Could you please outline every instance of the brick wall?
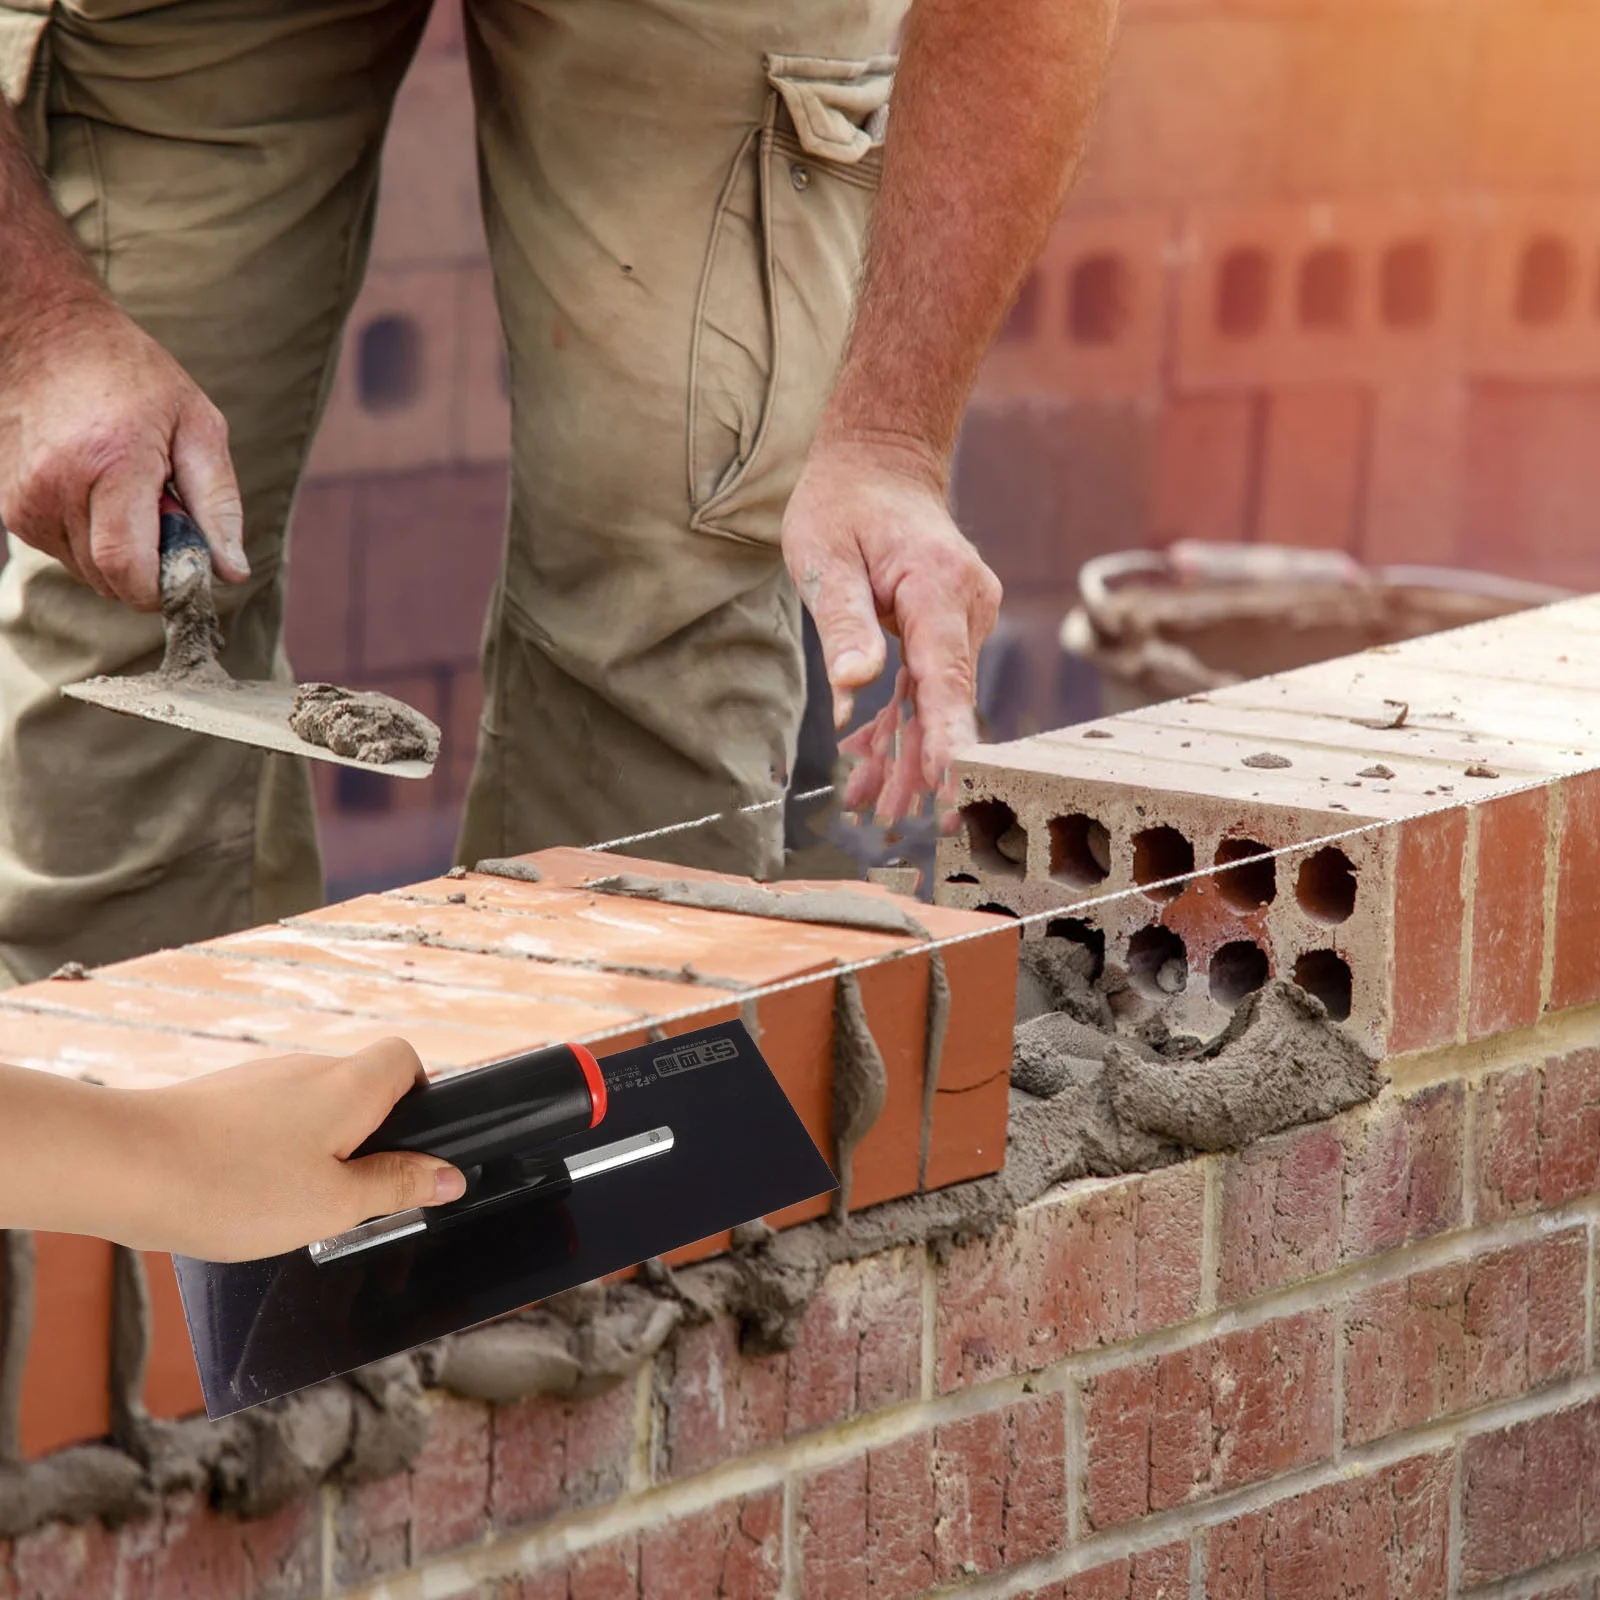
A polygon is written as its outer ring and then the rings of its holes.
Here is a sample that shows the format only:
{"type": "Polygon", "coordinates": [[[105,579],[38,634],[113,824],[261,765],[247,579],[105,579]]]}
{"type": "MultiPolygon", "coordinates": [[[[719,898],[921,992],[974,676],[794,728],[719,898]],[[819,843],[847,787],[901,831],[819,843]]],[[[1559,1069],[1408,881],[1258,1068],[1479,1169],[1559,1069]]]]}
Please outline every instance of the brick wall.
{"type": "MultiPolygon", "coordinates": [[[[1256,924],[1269,969],[1313,989],[1291,952],[1307,912],[1301,867],[1329,850],[1321,831],[1342,826],[1351,873],[1314,878],[1311,909],[1349,957],[1356,1003],[1339,1027],[1381,1050],[1387,1083],[1373,1102],[1245,1145],[1141,1173],[1056,1184],[988,1228],[878,1246],[826,1271],[786,1350],[753,1354],[730,1315],[691,1316],[623,1378],[586,1397],[487,1401],[426,1389],[427,1441],[405,1470],[371,1483],[331,1483],[260,1520],[236,1519],[179,1492],[120,1527],[53,1522],[0,1544],[4,1600],[268,1596],[402,1600],[878,1599],[939,1594],[970,1600],[1320,1600],[1324,1596],[1595,1600],[1600,1574],[1600,978],[1594,817],[1600,705],[1587,658],[1597,603],[1580,601],[988,751],[968,772],[976,791],[1011,794],[1030,843],[1013,875],[973,852],[972,830],[945,846],[946,896],[1030,910],[1029,872],[1052,867],[1050,820],[1082,800],[1106,749],[1122,745],[1123,784],[1102,816],[1105,887],[1055,879],[1052,911],[1101,936],[1106,966],[1131,968],[1126,908],[1157,918],[1223,880],[1202,849],[1199,877],[1158,898],[1127,833],[1139,823],[1225,838],[1243,815],[1280,886],[1256,924]],[[1409,715],[1395,726],[1364,714],[1404,693],[1409,715]],[[1354,759],[1383,762],[1386,779],[1333,776],[1354,759]],[[1309,810],[1304,787],[1352,796],[1309,810]],[[1197,754],[1185,715],[1212,717],[1197,754]]],[[[610,912],[582,910],[583,855],[551,852],[542,887],[469,878],[353,903],[272,929],[9,996],[0,1006],[0,1048],[26,1041],[37,1065],[68,1071],[119,1035],[132,1072],[170,1070],[173,1017],[192,1029],[196,1071],[245,1051],[277,1007],[281,1037],[354,1037],[378,1026],[385,983],[436,1062],[494,1047],[444,1019],[464,986],[510,993],[506,962],[525,969],[530,918],[562,917],[564,954],[628,967],[609,1004],[648,1016],[668,949],[755,982],[858,954],[868,936],[705,923],[708,915],[639,906],[625,935],[610,912]],[[415,964],[405,979],[373,971],[390,958],[415,964]]],[[[760,1000],[769,1055],[809,1125],[826,1126],[826,1026],[760,1000]]],[[[993,1165],[961,1104],[996,1089],[980,1027],[952,1058],[944,1113],[975,1174],[993,1165]]],[[[951,984],[972,1022],[1005,1023],[1012,999],[1008,970],[952,963],[951,984]]],[[[883,982],[872,1005],[887,1060],[923,1016],[924,990],[883,982]]],[[[915,1125],[889,1118],[872,1156],[884,1196],[915,1187],[891,1176],[915,1125]]],[[[966,912],[935,906],[936,935],[983,927],[966,912]]],[[[1174,992],[1141,1011],[1197,1026],[1174,992]]],[[[67,1341],[49,1342],[47,1363],[71,1363],[67,1341]]],[[[956,950],[1015,949],[1004,934],[956,950]]]]}
{"type": "Polygon", "coordinates": [[[183,1495],[123,1530],[53,1525],[17,1540],[0,1562],[0,1592],[20,1597],[473,1596],[483,1600],[574,1600],[961,1595],[1057,1600],[1154,1600],[1160,1596],[1302,1600],[1323,1596],[1590,1596],[1600,1563],[1600,1379],[1593,1337],[1594,1261],[1600,1214],[1600,1057],[1591,1012],[1469,1058],[1451,1050],[1413,1059],[1376,1104],[1231,1155],[1052,1191],[994,1237],[937,1255],[901,1250],[832,1272],[791,1353],[749,1360],[722,1322],[695,1329],[632,1380],[593,1400],[491,1406],[434,1394],[430,1442],[407,1473],[251,1523],[206,1513],[183,1495]]]}

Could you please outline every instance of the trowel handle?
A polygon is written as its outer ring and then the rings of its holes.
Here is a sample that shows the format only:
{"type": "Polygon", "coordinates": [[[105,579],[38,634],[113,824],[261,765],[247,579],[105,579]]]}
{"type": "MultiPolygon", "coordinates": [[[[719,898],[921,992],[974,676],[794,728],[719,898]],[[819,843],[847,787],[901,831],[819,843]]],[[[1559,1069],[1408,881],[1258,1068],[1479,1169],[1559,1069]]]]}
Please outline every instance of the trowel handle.
{"type": "Polygon", "coordinates": [[[193,565],[180,560],[186,552],[193,551],[203,554],[208,572],[210,563],[210,547],[201,530],[170,491],[164,491],[159,502],[159,536],[160,586],[162,592],[167,593],[177,585],[184,567],[193,565]]]}
{"type": "Polygon", "coordinates": [[[594,1056],[580,1045],[561,1044],[467,1071],[408,1091],[371,1136],[352,1153],[357,1157],[385,1151],[408,1150],[434,1155],[465,1170],[520,1154],[598,1125],[605,1115],[607,1099],[605,1082],[594,1056]]]}

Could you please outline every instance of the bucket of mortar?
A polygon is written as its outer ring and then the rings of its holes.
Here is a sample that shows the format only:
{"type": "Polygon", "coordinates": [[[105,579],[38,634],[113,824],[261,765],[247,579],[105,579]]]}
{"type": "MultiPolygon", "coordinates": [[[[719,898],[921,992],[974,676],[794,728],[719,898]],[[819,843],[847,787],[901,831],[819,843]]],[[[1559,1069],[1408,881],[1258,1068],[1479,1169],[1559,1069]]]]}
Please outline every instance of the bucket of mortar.
{"type": "Polygon", "coordinates": [[[1185,541],[1161,551],[1136,550],[1108,555],[1085,564],[1079,578],[1079,601],[1060,626],[1061,648],[1096,668],[1104,716],[1570,598],[1571,591],[1480,572],[1419,566],[1364,567],[1343,552],[1265,545],[1229,545],[1185,541]]]}

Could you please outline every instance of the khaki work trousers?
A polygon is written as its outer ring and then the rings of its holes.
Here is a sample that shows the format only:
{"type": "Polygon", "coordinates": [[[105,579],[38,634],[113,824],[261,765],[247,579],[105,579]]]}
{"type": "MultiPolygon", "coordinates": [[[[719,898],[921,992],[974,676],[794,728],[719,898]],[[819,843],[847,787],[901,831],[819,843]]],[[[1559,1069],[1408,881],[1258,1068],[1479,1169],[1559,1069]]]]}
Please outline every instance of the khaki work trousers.
{"type": "MultiPolygon", "coordinates": [[[[903,0],[466,0],[485,220],[509,357],[513,437],[508,541],[484,634],[485,705],[460,859],[598,840],[777,797],[789,770],[804,692],[797,604],[778,555],[779,520],[840,356],[879,168],[882,124],[903,0]]],[[[281,642],[290,510],[368,252],[381,147],[397,88],[427,21],[425,0],[13,0],[0,4],[0,78],[79,241],[122,306],[179,359],[227,417],[244,503],[251,581],[222,595],[228,669],[242,679],[289,674],[281,642]]],[[[0,582],[0,968],[26,982],[71,959],[97,964],[307,909],[323,894],[310,785],[302,763],[116,715],[60,697],[58,686],[93,673],[148,671],[160,658],[160,622],[104,601],[14,539],[0,582]]],[[[648,847],[661,856],[767,875],[781,864],[781,808],[648,847]]]]}

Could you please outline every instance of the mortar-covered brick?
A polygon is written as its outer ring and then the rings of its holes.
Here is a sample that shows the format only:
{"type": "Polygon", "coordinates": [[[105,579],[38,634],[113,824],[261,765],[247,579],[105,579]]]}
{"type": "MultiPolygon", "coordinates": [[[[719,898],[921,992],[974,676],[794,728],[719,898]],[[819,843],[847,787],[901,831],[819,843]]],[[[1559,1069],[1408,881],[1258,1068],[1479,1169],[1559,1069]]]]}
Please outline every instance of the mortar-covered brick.
{"type": "Polygon", "coordinates": [[[639,1542],[637,1534],[630,1534],[605,1544],[578,1552],[571,1559],[568,1570],[568,1600],[637,1600],[640,1579],[639,1542]]]}
{"type": "Polygon", "coordinates": [[[167,1497],[154,1515],[112,1530],[96,1522],[77,1525],[54,1522],[16,1540],[7,1563],[4,1544],[0,1544],[0,1595],[7,1600],[243,1600],[307,1600],[321,1593],[320,1520],[315,1502],[299,1503],[262,1520],[246,1521],[212,1512],[201,1497],[185,1492],[167,1497]]]}
{"type": "Polygon", "coordinates": [[[412,1480],[407,1471],[392,1476],[342,1490],[334,1513],[332,1565],[337,1583],[355,1585],[405,1568],[411,1560],[412,1480]]]}
{"type": "Polygon", "coordinates": [[[1600,1401],[1589,1402],[1470,1439],[1462,1449],[1461,1580],[1465,1588],[1493,1582],[1600,1546],[1600,1401]]]}
{"type": "Polygon", "coordinates": [[[1579,1228],[1362,1291],[1352,1298],[1344,1314],[1344,1441],[1358,1445],[1530,1390],[1578,1372],[1583,1366],[1588,1233],[1579,1228]]]}
{"type": "Polygon", "coordinates": [[[1340,1257],[1346,1261],[1376,1254],[1457,1226],[1463,1219],[1463,1179],[1465,1090],[1462,1082],[1452,1080],[1406,1095],[1385,1094],[1370,1105],[1347,1114],[1340,1123],[1345,1149],[1340,1257]]]}
{"type": "Polygon", "coordinates": [[[1600,1189],[1600,1051],[1584,1049],[1547,1060],[1542,1066],[1518,1066],[1487,1076],[1474,1090],[1474,1158],[1476,1218],[1480,1223],[1531,1210],[1551,1208],[1600,1189]]]}
{"type": "Polygon", "coordinates": [[[567,1402],[541,1398],[491,1408],[489,1510],[496,1527],[506,1527],[550,1517],[612,1499],[623,1491],[636,1442],[638,1409],[635,1384],[624,1381],[589,1401],[567,1402]]]}
{"type": "Polygon", "coordinates": [[[939,1427],[935,1432],[933,1470],[936,1513],[934,1540],[936,1578],[943,1584],[1020,1563],[1058,1548],[1067,1533],[1064,1397],[1051,1393],[939,1427]]]}
{"type": "Polygon", "coordinates": [[[1218,1263],[1218,1301],[1227,1303],[1326,1272],[1337,1263],[1345,1151],[1336,1125],[1326,1123],[1293,1130],[1258,1142],[1222,1160],[1218,1263]]]}
{"type": "Polygon", "coordinates": [[[1550,1003],[1554,1009],[1600,1000],[1600,770],[1569,777],[1562,785],[1563,803],[1554,933],[1554,957],[1550,1003]]]}
{"type": "Polygon", "coordinates": [[[936,1346],[937,1380],[941,1392],[1006,1373],[1039,1369],[1072,1352],[1115,1342],[1191,1316],[1200,1303],[1204,1181],[1199,1166],[1187,1165],[1100,1183],[1079,1183],[1054,1190],[1019,1213],[1015,1222],[988,1238],[952,1248],[938,1271],[936,1346]]]}
{"type": "Polygon", "coordinates": [[[1477,811],[1478,832],[1472,902],[1471,974],[1468,995],[1468,1039],[1475,1039],[1531,1025],[1538,1018],[1545,933],[1545,892],[1548,795],[1540,788],[1485,803],[1477,811]]]}
{"type": "Polygon", "coordinates": [[[1085,1443],[1088,1461],[1086,1511],[1091,1526],[1105,1528],[1327,1458],[1333,1450],[1333,1319],[1329,1310],[1317,1310],[1218,1337],[1160,1357],[1139,1360],[1091,1377],[1084,1386],[1085,1443]]]}
{"type": "Polygon", "coordinates": [[[1462,869],[1467,833],[1466,812],[1457,808],[1399,823],[1396,832],[1396,896],[1390,957],[1393,972],[1392,1011],[1389,1052],[1397,1054],[1444,1044],[1456,1038],[1460,997],[1460,968],[1464,920],[1462,869]]]}
{"type": "Polygon", "coordinates": [[[1303,1600],[1328,1593],[1399,1600],[1442,1600],[1448,1591],[1451,1460],[1450,1454],[1408,1457],[1394,1465],[1308,1491],[1215,1526],[1205,1533],[1205,1594],[1208,1600],[1303,1600]],[[1338,1590],[1329,1589],[1336,1574],[1338,1590]]]}
{"type": "Polygon", "coordinates": [[[875,1600],[910,1600],[934,1587],[936,1509],[933,1470],[933,1434],[921,1433],[891,1444],[870,1449],[862,1455],[805,1479],[799,1489],[796,1544],[802,1600],[850,1600],[869,1595],[875,1600]]]}
{"type": "Polygon", "coordinates": [[[788,1352],[756,1358],[740,1353],[737,1327],[730,1318],[717,1318],[681,1333],[657,1371],[657,1393],[664,1417],[664,1472],[670,1476],[684,1476],[733,1455],[916,1397],[920,1384],[922,1333],[922,1254],[904,1249],[834,1267],[803,1316],[795,1346],[788,1352]]]}

